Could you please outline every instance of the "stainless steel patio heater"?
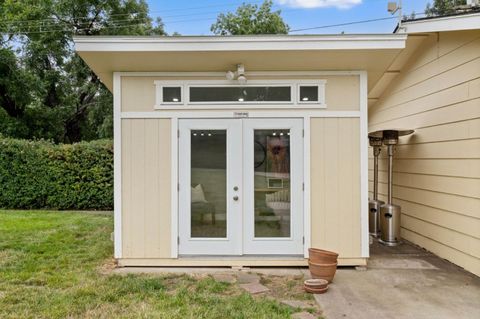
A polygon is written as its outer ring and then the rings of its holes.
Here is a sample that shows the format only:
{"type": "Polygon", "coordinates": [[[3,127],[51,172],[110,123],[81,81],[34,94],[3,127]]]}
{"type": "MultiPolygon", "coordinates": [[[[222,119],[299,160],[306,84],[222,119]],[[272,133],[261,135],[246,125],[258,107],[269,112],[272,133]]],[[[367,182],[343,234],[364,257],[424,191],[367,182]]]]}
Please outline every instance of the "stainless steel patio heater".
{"type": "Polygon", "coordinates": [[[382,147],[382,137],[369,136],[369,145],[373,147],[374,163],[373,191],[373,199],[369,201],[369,234],[377,238],[380,234],[380,208],[385,202],[378,200],[378,158],[380,154],[382,147]]]}
{"type": "Polygon", "coordinates": [[[386,204],[381,205],[380,210],[380,229],[381,233],[379,242],[388,246],[395,246],[399,244],[400,240],[400,224],[401,206],[393,204],[392,200],[393,194],[392,195],[393,183],[393,157],[395,150],[394,146],[398,144],[399,137],[414,133],[414,130],[403,130],[391,129],[389,130],[378,131],[370,134],[375,137],[381,137],[383,141],[383,144],[387,146],[388,158],[388,199],[386,204]]]}

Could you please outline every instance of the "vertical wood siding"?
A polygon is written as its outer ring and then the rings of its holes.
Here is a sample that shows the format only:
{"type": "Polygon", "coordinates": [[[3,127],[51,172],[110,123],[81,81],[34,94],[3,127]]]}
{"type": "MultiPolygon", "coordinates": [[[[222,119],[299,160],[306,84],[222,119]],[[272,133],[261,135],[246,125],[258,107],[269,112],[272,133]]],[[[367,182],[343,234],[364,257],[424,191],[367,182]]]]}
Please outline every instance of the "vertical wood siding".
{"type": "MultiPolygon", "coordinates": [[[[458,32],[446,32],[430,35],[410,60],[399,76],[386,90],[382,97],[369,111],[369,131],[390,128],[411,128],[416,130],[415,135],[401,139],[396,155],[394,166],[394,202],[402,206],[402,236],[407,239],[480,276],[480,30],[458,32]]],[[[380,160],[379,186],[380,198],[384,200],[387,189],[386,160],[380,160]]],[[[373,158],[370,150],[369,172],[370,190],[373,184],[373,158]]],[[[385,157],[384,149],[381,157],[385,157]]]]}
{"type": "Polygon", "coordinates": [[[122,119],[122,214],[123,258],[169,258],[171,254],[171,221],[171,158],[170,153],[171,145],[171,126],[170,119],[122,119]]]}
{"type": "Polygon", "coordinates": [[[360,143],[359,138],[360,122],[358,118],[311,118],[311,125],[311,246],[336,251],[344,258],[357,258],[361,256],[360,169],[360,143]]]}

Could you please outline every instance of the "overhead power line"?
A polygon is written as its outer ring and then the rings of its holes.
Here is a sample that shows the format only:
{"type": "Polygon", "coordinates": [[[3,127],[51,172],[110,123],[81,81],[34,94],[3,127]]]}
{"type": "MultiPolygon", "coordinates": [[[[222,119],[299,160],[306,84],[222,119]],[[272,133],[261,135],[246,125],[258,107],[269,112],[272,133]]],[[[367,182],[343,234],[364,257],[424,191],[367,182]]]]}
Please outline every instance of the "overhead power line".
{"type": "Polygon", "coordinates": [[[319,29],[335,27],[351,25],[358,24],[367,23],[385,20],[397,19],[399,18],[395,16],[391,16],[391,17],[378,18],[374,19],[362,20],[358,21],[348,22],[336,24],[326,25],[314,27],[312,27],[297,29],[290,30],[289,32],[296,32],[312,30],[319,29]]]}
{"type": "MultiPolygon", "coordinates": [[[[176,8],[172,9],[162,10],[144,11],[140,11],[125,13],[111,14],[107,16],[112,17],[131,16],[137,14],[147,14],[167,12],[185,11],[217,7],[223,7],[242,4],[257,4],[263,2],[263,0],[259,0],[255,1],[239,1],[228,3],[208,5],[195,7],[176,8]]],[[[48,22],[55,22],[59,20],[55,17],[40,19],[18,20],[2,20],[1,23],[16,23],[41,22],[39,21],[48,22]]],[[[80,17],[75,17],[75,19],[82,20],[91,20],[94,16],[84,16],[80,17]]],[[[187,16],[190,14],[185,14],[183,15],[176,15],[179,16],[187,16]]],[[[201,13],[191,14],[192,15],[197,15],[201,13]]],[[[167,15],[163,17],[168,17],[167,15]]],[[[169,17],[174,17],[173,15],[169,17]]],[[[213,13],[217,13],[216,11],[213,13]]]]}

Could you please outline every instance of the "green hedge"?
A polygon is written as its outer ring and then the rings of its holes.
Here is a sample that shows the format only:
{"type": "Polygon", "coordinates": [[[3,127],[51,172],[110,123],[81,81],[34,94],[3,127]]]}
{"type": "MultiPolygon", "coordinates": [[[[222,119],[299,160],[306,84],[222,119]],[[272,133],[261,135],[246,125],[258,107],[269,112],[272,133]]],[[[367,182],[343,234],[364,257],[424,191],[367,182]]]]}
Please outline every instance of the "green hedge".
{"type": "Polygon", "coordinates": [[[111,140],[101,140],[71,144],[55,144],[45,141],[32,141],[7,138],[0,137],[0,208],[25,209],[113,209],[113,146],[111,140]]]}

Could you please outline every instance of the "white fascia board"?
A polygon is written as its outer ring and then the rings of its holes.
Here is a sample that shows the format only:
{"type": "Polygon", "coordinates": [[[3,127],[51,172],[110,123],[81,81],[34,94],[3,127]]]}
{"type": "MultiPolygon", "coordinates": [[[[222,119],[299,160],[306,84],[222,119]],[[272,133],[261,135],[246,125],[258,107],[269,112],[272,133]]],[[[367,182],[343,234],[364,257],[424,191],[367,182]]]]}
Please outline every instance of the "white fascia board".
{"type": "Polygon", "coordinates": [[[340,50],[385,49],[401,49],[405,48],[406,35],[400,34],[380,34],[378,35],[350,35],[294,36],[285,35],[281,36],[200,36],[170,37],[166,36],[158,37],[103,37],[99,36],[75,37],[74,40],[77,51],[85,52],[175,52],[202,51],[206,52],[213,51],[287,51],[310,50],[340,50]]]}
{"type": "Polygon", "coordinates": [[[434,18],[430,19],[420,20],[408,22],[403,22],[401,30],[397,31],[400,33],[405,33],[409,34],[416,33],[441,32],[446,31],[454,31],[469,30],[480,29],[480,13],[473,14],[457,15],[451,16],[434,18]]]}

